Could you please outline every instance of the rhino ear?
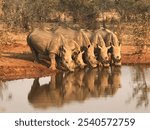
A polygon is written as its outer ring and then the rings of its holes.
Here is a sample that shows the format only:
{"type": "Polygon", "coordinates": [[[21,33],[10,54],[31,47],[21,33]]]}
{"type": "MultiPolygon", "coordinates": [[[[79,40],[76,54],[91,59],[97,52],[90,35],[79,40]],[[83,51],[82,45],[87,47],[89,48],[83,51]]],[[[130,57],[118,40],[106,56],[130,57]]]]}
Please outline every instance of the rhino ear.
{"type": "Polygon", "coordinates": [[[77,56],[77,54],[73,54],[72,57],[73,60],[75,60],[77,56]]]}
{"type": "Polygon", "coordinates": [[[121,42],[119,40],[119,45],[121,48],[121,42]]]}
{"type": "Polygon", "coordinates": [[[67,49],[63,46],[62,47],[62,52],[66,53],[67,49]]]}
{"type": "Polygon", "coordinates": [[[108,44],[109,42],[111,46],[113,42],[113,40],[111,34],[109,34],[108,37],[108,44]]]}
{"type": "Polygon", "coordinates": [[[100,49],[101,49],[103,48],[99,45],[96,46],[100,49]]]}
{"type": "Polygon", "coordinates": [[[85,51],[81,51],[82,55],[84,52],[85,51]]]}
{"type": "Polygon", "coordinates": [[[111,47],[112,46],[108,46],[107,49],[110,49],[111,47]]]}
{"type": "Polygon", "coordinates": [[[73,50],[72,48],[72,52],[76,52],[76,51],[75,47],[73,50]]]}
{"type": "Polygon", "coordinates": [[[78,51],[77,54],[80,54],[81,52],[82,51],[78,51]]]}

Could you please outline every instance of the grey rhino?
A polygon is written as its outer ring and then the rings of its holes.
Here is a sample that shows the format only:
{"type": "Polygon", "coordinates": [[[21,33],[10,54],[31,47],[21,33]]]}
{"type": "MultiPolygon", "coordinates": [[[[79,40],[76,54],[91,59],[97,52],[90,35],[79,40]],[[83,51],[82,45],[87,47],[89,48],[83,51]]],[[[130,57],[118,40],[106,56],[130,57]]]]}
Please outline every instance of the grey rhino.
{"type": "Polygon", "coordinates": [[[95,31],[95,32],[100,34],[104,40],[106,47],[112,46],[111,47],[108,51],[108,52],[110,55],[111,59],[111,63],[113,63],[117,66],[120,66],[121,64],[121,45],[115,33],[114,33],[108,29],[102,28],[99,29],[95,31]]]}
{"type": "MultiPolygon", "coordinates": [[[[50,68],[54,70],[56,69],[56,63],[55,59],[56,55],[61,57],[62,61],[62,63],[68,70],[73,71],[74,71],[75,67],[75,64],[73,60],[72,59],[72,51],[70,47],[68,47],[67,42],[62,35],[57,34],[52,32],[47,31],[38,29],[35,29],[34,31],[30,33],[27,37],[27,42],[32,52],[35,59],[35,62],[38,62],[39,60],[38,55],[41,54],[48,55],[51,61],[51,65],[50,68]]],[[[72,42],[68,44],[73,44],[75,48],[76,46],[74,42],[72,42]]]]}
{"type": "Polygon", "coordinates": [[[83,55],[84,59],[83,57],[85,63],[90,63],[88,64],[92,67],[96,67],[97,65],[97,61],[95,56],[94,55],[94,47],[91,43],[88,37],[88,35],[87,37],[83,30],[79,30],[79,31],[68,28],[63,27],[59,26],[55,31],[55,33],[61,33],[65,38],[74,40],[74,42],[75,40],[80,47],[82,52],[83,50],[85,53],[83,55]]]}

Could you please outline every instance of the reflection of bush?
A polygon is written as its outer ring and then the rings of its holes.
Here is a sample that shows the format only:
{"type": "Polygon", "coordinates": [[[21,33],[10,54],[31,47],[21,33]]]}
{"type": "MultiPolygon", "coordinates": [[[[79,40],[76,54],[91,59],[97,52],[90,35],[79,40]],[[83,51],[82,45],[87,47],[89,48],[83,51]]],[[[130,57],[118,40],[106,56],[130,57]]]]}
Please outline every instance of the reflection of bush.
{"type": "Polygon", "coordinates": [[[35,107],[40,107],[45,108],[51,106],[57,106],[57,107],[69,102],[76,101],[83,101],[91,97],[99,97],[101,96],[106,97],[110,95],[113,96],[116,92],[120,86],[120,71],[112,71],[112,75],[109,69],[101,69],[103,70],[99,71],[96,69],[92,70],[88,69],[89,70],[80,70],[79,72],[71,73],[57,73],[56,76],[52,76],[50,81],[49,84],[45,84],[41,86],[39,83],[39,78],[35,79],[31,88],[31,90],[28,96],[28,99],[31,104],[35,107]]]}
{"type": "Polygon", "coordinates": [[[136,107],[141,107],[143,104],[146,108],[149,104],[148,92],[150,92],[150,86],[148,86],[145,78],[144,69],[142,67],[138,66],[138,68],[137,66],[133,72],[132,77],[133,75],[133,93],[131,98],[130,101],[133,99],[136,99],[137,101],[136,107]]]}
{"type": "Polygon", "coordinates": [[[11,100],[12,99],[12,95],[8,90],[6,83],[0,80],[0,99],[3,100],[11,100]]]}

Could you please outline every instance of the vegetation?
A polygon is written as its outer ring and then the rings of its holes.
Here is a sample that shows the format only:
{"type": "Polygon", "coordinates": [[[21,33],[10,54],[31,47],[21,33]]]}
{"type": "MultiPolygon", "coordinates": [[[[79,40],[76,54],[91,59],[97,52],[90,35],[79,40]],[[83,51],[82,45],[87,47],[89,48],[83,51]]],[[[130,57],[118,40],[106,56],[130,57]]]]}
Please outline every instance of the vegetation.
{"type": "Polygon", "coordinates": [[[150,1],[148,0],[3,0],[3,4],[2,9],[4,13],[3,20],[9,25],[14,26],[18,26],[22,28],[28,29],[29,23],[34,22],[51,22],[50,14],[56,12],[70,12],[73,18],[73,22],[83,26],[83,25],[88,28],[96,28],[97,23],[96,19],[100,13],[105,13],[103,12],[114,10],[118,13],[120,14],[122,22],[135,22],[144,20],[149,21],[150,17],[150,1]]]}
{"type": "Polygon", "coordinates": [[[147,44],[149,39],[147,38],[149,34],[150,26],[150,0],[2,0],[1,5],[3,13],[2,18],[3,20],[8,26],[11,30],[16,31],[18,28],[22,30],[28,31],[33,25],[38,24],[49,23],[56,22],[54,23],[62,24],[62,23],[70,27],[76,25],[82,28],[92,29],[96,29],[101,26],[105,26],[115,31],[121,36],[123,26],[127,24],[132,26],[132,33],[134,36],[134,41],[135,45],[140,45],[139,50],[140,53],[142,47],[147,44]],[[71,17],[73,21],[69,22],[65,19],[68,18],[71,17]]]}

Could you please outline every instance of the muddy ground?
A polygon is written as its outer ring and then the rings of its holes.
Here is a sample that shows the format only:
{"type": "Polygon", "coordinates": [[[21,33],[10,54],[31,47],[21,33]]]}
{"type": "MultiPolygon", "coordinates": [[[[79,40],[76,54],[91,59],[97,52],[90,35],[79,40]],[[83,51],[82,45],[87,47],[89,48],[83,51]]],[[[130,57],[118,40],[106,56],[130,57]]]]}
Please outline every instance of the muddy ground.
{"type": "MultiPolygon", "coordinates": [[[[1,45],[0,48],[0,80],[10,80],[24,78],[29,78],[46,76],[54,74],[59,70],[53,71],[48,68],[50,62],[47,60],[42,59],[40,64],[37,64],[33,62],[33,58],[29,47],[27,45],[25,41],[22,43],[18,43],[6,45],[1,45]]],[[[132,46],[126,45],[122,45],[122,64],[150,64],[150,47],[144,47],[139,50],[139,47],[132,46]],[[142,51],[142,54],[139,54],[139,51],[142,51]]]]}

